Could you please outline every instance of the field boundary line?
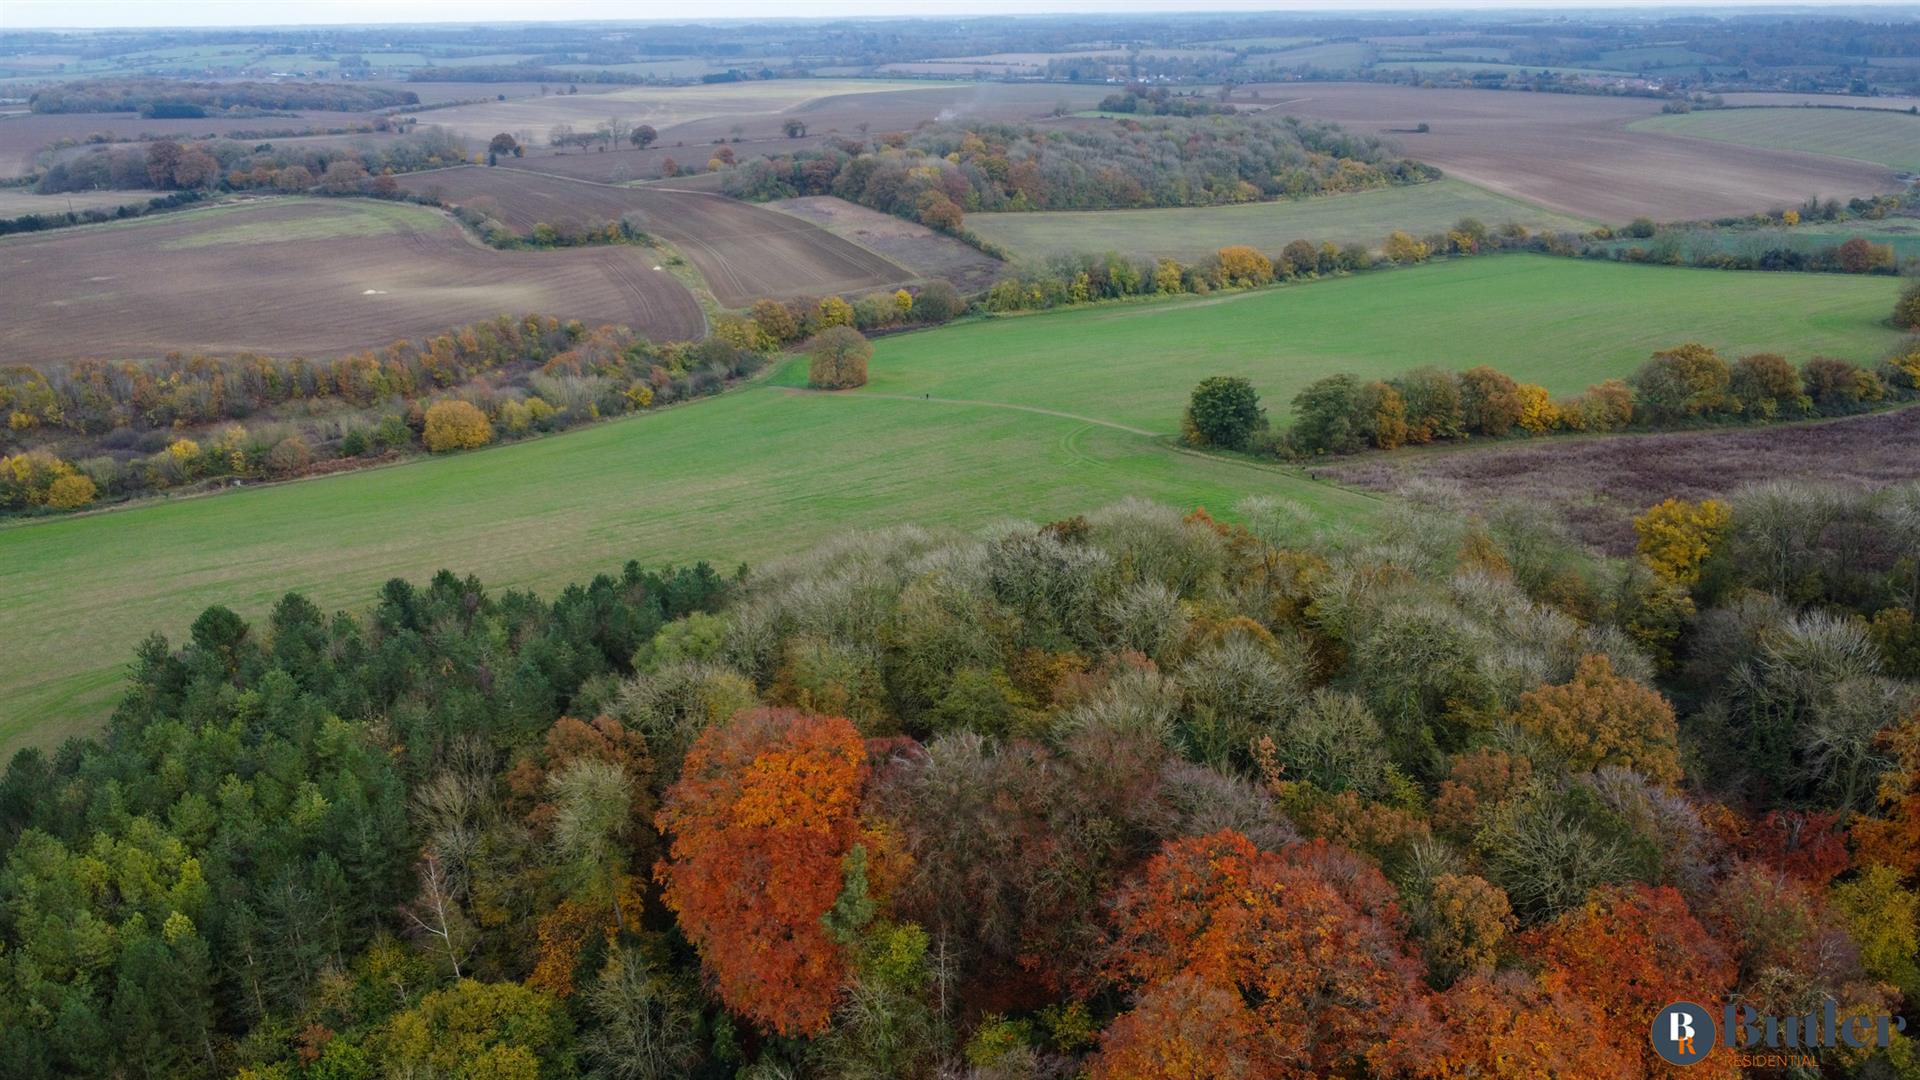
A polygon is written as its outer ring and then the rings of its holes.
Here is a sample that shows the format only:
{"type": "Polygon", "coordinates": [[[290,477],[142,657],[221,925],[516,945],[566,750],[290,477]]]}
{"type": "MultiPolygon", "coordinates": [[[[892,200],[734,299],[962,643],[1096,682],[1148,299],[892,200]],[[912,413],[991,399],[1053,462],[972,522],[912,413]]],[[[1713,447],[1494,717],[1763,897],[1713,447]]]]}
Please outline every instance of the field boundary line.
{"type": "Polygon", "coordinates": [[[781,387],[789,393],[812,396],[833,396],[904,401],[998,408],[1025,412],[1082,422],[1152,439],[1159,439],[1162,434],[1112,421],[1043,407],[972,399],[960,399],[919,395],[863,392],[844,396],[837,391],[822,390],[806,387],[781,387]]]}

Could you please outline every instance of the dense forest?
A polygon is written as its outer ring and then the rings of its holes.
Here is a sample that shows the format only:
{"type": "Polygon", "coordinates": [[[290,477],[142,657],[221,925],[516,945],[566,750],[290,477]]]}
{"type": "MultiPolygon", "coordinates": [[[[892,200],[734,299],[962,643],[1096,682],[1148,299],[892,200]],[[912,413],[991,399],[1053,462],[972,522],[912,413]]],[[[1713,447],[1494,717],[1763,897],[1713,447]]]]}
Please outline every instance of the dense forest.
{"type": "Polygon", "coordinates": [[[727,172],[724,190],[737,198],[762,199],[829,194],[950,231],[959,230],[966,212],[1200,206],[1370,189],[1437,178],[1437,169],[1400,157],[1387,141],[1311,120],[1217,116],[1197,118],[1151,118],[1089,128],[982,124],[928,126],[912,134],[880,135],[877,148],[860,142],[749,162],[727,172]]]}
{"type": "Polygon", "coordinates": [[[905,526],[850,536],[751,572],[625,570],[545,600],[443,573],[422,587],[394,580],[362,612],[331,614],[290,595],[254,624],[221,607],[138,651],[124,701],[99,737],[17,754],[0,783],[0,1072],[8,1076],[475,1077],[1627,1076],[1655,1072],[1647,1018],[1679,998],[1785,1016],[1833,1008],[1887,1031],[1886,1044],[1821,1051],[1829,1075],[1914,1076],[1920,1062],[1904,1023],[1920,990],[1915,962],[1920,842],[1920,486],[1852,493],[1773,484],[1720,503],[1667,504],[1643,519],[1639,558],[1596,562],[1523,507],[1465,519],[1394,509],[1364,532],[1324,532],[1288,503],[1249,501],[1235,525],[1134,501],[1047,525],[1007,523],[968,535],[905,526]]]}

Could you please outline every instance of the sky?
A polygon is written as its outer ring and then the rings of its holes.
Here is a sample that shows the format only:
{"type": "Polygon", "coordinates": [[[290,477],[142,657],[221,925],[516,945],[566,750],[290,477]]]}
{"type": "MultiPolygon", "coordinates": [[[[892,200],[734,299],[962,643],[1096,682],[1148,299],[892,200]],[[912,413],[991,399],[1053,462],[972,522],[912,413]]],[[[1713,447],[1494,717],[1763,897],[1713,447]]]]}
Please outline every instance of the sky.
{"type": "MultiPolygon", "coordinates": [[[[1614,0],[1604,3],[1557,0],[706,0],[694,5],[637,0],[200,0],[0,0],[0,29],[155,26],[180,27],[447,22],[451,23],[651,19],[683,21],[741,18],[1075,13],[1250,12],[1370,11],[1519,8],[1528,10],[1675,7],[1673,0],[1614,0]]],[[[1752,0],[1695,0],[1686,7],[1759,6],[1752,0]]],[[[1911,6],[1913,0],[1884,0],[1887,5],[1911,6]]],[[[1864,6],[1877,0],[1851,0],[1846,7],[1864,6]]],[[[1783,5],[1806,8],[1822,6],[1800,2],[1783,5]]]]}

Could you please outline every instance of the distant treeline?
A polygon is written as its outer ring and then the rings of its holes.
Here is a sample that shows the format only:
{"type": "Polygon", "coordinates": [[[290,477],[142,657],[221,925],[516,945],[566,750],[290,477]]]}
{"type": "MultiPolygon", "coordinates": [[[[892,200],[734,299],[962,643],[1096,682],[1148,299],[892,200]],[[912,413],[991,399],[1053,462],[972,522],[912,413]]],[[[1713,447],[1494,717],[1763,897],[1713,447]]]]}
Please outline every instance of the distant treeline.
{"type": "Polygon", "coordinates": [[[950,232],[959,232],[968,212],[1206,206],[1371,189],[1436,179],[1439,171],[1397,155],[1382,138],[1347,132],[1332,124],[1289,118],[1206,117],[1131,121],[1091,130],[988,124],[944,125],[880,136],[876,146],[846,139],[826,148],[750,162],[727,172],[724,187],[729,196],[755,200],[830,194],[950,232]]]}
{"type": "Polygon", "coordinates": [[[136,112],[156,117],[189,117],[240,110],[292,111],[296,110],[361,111],[419,103],[415,92],[349,83],[285,82],[189,83],[166,79],[118,78],[65,82],[42,87],[29,96],[29,108],[36,113],[136,112]]]}
{"type": "Polygon", "coordinates": [[[8,219],[0,219],[0,236],[41,231],[63,227],[139,217],[154,212],[168,210],[197,203],[205,197],[201,191],[180,191],[155,197],[141,203],[132,203],[110,208],[93,208],[52,213],[34,213],[8,219]]]}
{"type": "Polygon", "coordinates": [[[465,140],[443,128],[427,127],[382,144],[370,140],[358,147],[257,143],[220,139],[183,143],[166,139],[133,145],[109,144],[49,167],[34,188],[42,194],[111,189],[303,191],[318,186],[344,190],[380,179],[383,175],[468,162],[465,140]]]}

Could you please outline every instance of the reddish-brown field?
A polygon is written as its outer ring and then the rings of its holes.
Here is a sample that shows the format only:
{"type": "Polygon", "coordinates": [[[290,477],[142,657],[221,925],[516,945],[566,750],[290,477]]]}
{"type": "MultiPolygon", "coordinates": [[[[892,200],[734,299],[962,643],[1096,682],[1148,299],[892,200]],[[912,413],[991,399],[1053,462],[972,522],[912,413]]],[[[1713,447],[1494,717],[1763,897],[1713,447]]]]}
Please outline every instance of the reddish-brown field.
{"type": "Polygon", "coordinates": [[[19,114],[0,116],[0,178],[28,174],[39,151],[62,139],[83,140],[97,133],[106,133],[123,140],[145,135],[195,138],[247,131],[324,130],[371,122],[373,118],[364,114],[336,112],[307,112],[284,116],[267,116],[240,118],[213,117],[198,119],[145,119],[133,113],[19,114]]]}
{"type": "Polygon", "coordinates": [[[1575,216],[1619,224],[1643,215],[1664,221],[1741,215],[1799,204],[1811,195],[1845,198],[1899,190],[1902,186],[1893,170],[1859,161],[1626,130],[1626,123],[1660,112],[1655,99],[1481,90],[1427,89],[1379,84],[1294,83],[1257,85],[1236,92],[1235,102],[1267,108],[1276,114],[1332,120],[1359,133],[1391,133],[1408,155],[1480,186],[1575,216]],[[1419,123],[1430,124],[1429,133],[1414,132],[1419,123]]]}
{"type": "Polygon", "coordinates": [[[518,232],[530,231],[537,223],[596,223],[625,218],[678,247],[701,273],[720,302],[734,308],[761,298],[851,292],[904,283],[916,275],[873,252],[799,219],[711,193],[655,188],[627,188],[522,171],[516,168],[464,167],[405,177],[402,182],[409,190],[438,193],[446,202],[480,208],[518,232]]]}
{"type": "Polygon", "coordinates": [[[629,325],[658,340],[695,339],[705,331],[704,315],[688,290],[668,273],[653,269],[658,253],[631,245],[539,252],[501,252],[480,245],[443,213],[403,204],[350,200],[273,199],[0,240],[0,280],[6,281],[7,318],[0,320],[0,355],[13,362],[46,363],[82,357],[151,357],[174,351],[324,354],[380,345],[500,314],[530,312],[629,325]]]}
{"type": "Polygon", "coordinates": [[[1005,265],[973,247],[924,226],[830,196],[815,196],[769,202],[766,207],[807,220],[830,232],[876,252],[921,276],[944,278],[966,293],[984,290],[999,276],[1005,265]]]}
{"type": "Polygon", "coordinates": [[[1633,552],[1632,517],[1670,496],[1691,500],[1724,495],[1754,483],[1782,479],[1870,487],[1920,478],[1920,406],[1821,423],[1652,434],[1549,438],[1468,448],[1451,447],[1372,454],[1315,469],[1314,474],[1340,483],[1468,507],[1512,502],[1547,507],[1587,545],[1615,556],[1633,552]]]}

